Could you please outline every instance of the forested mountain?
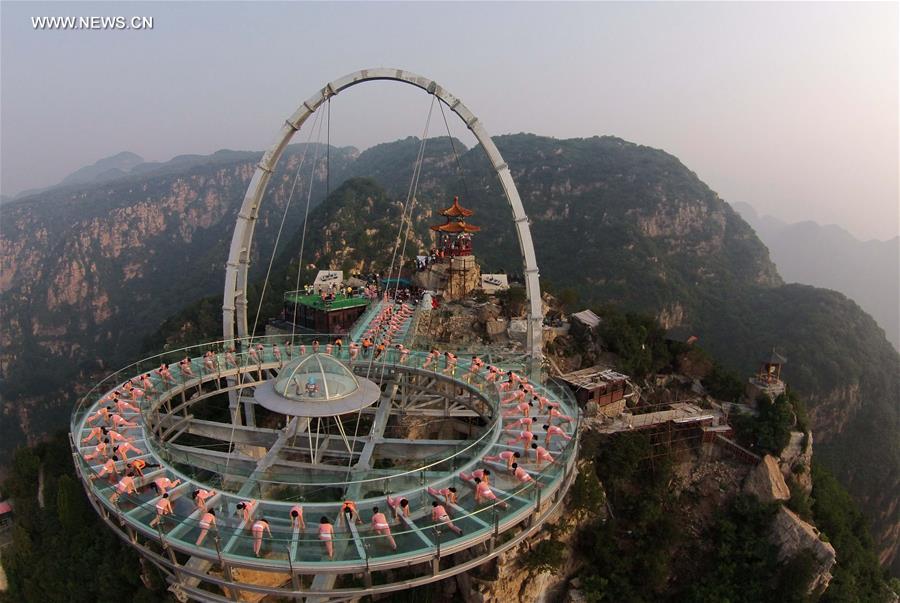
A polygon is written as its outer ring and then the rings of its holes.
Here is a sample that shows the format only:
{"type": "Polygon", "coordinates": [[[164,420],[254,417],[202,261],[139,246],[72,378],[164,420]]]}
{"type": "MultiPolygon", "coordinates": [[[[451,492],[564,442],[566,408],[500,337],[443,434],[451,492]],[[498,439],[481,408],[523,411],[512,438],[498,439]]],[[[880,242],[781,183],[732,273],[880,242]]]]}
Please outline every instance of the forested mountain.
{"type": "MultiPolygon", "coordinates": [[[[611,304],[654,314],[665,326],[687,325],[711,352],[745,375],[773,345],[789,356],[785,378],[809,403],[819,454],[850,489],[872,521],[884,562],[892,560],[897,548],[900,453],[897,440],[900,358],[873,320],[842,294],[782,282],[765,248],[745,221],[672,155],[611,137],[561,140],[522,134],[495,138],[512,172],[531,221],[543,283],[556,288],[575,287],[585,305],[611,304]]],[[[4,442],[17,422],[32,434],[65,424],[72,391],[84,387],[100,363],[120,363],[137,353],[141,340],[185,304],[219,291],[234,218],[256,158],[190,165],[182,172],[130,177],[105,185],[49,193],[3,208],[3,263],[11,269],[0,284],[6,321],[2,326],[4,413],[21,421],[3,420],[4,442]]],[[[334,195],[311,213],[304,262],[342,268],[389,259],[398,228],[399,202],[407,197],[419,140],[406,139],[364,151],[331,149],[331,181],[334,195]],[[375,178],[345,183],[356,175],[375,178]]],[[[456,194],[478,213],[470,221],[483,227],[474,243],[484,267],[521,271],[511,215],[482,150],[461,148],[461,175],[448,141],[429,141],[416,197],[416,237],[423,243],[430,214],[456,194]]],[[[302,149],[291,147],[270,184],[256,231],[253,266],[257,280],[264,272],[302,149]]],[[[286,264],[297,255],[305,197],[295,194],[285,227],[284,246],[268,299],[292,281],[286,264]]],[[[220,314],[213,300],[169,321],[169,331],[202,318],[214,330],[220,314]]],[[[323,198],[325,173],[320,161],[312,203],[323,198]]],[[[406,256],[419,251],[411,241],[406,256]]]]}
{"type": "Polygon", "coordinates": [[[837,225],[821,225],[810,221],[787,223],[770,216],[760,216],[749,204],[737,203],[733,206],[751,225],[768,248],[772,258],[785,280],[839,291],[852,298],[885,329],[886,336],[896,349],[900,349],[900,306],[897,301],[900,294],[900,236],[884,241],[873,240],[861,241],[837,225]]]}

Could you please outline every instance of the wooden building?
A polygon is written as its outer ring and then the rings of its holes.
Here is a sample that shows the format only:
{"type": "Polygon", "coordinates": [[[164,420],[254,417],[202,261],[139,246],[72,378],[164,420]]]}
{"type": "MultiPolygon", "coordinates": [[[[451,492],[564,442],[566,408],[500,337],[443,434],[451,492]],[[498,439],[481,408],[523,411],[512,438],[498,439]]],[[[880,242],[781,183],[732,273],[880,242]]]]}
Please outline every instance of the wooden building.
{"type": "Polygon", "coordinates": [[[346,334],[359,317],[365,312],[371,302],[363,296],[348,296],[341,294],[329,298],[318,295],[305,295],[297,293],[285,294],[283,319],[302,330],[317,333],[346,334]]]}
{"type": "Polygon", "coordinates": [[[591,309],[587,309],[574,313],[570,316],[571,333],[576,336],[582,336],[589,335],[597,332],[602,320],[591,309]]]}
{"type": "Polygon", "coordinates": [[[612,370],[596,366],[562,375],[561,379],[571,387],[576,399],[582,407],[589,402],[595,402],[600,409],[601,413],[608,415],[617,414],[624,410],[626,396],[630,387],[627,376],[612,370]]]}

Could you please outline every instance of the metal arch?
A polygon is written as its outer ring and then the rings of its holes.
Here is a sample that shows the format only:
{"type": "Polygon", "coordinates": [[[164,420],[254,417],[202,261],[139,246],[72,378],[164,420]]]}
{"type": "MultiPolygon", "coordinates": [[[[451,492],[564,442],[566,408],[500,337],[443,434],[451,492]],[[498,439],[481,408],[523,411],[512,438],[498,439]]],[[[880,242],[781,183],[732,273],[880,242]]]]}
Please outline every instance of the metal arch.
{"type": "Polygon", "coordinates": [[[527,350],[530,356],[532,371],[539,369],[542,356],[542,305],[536,256],[526,214],[508,166],[480,121],[460,100],[432,80],[404,70],[388,68],[377,68],[357,71],[331,82],[303,103],[286,121],[273,144],[261,159],[246,191],[233,235],[227,263],[223,305],[223,332],[225,341],[235,338],[235,321],[237,326],[237,337],[248,337],[247,304],[248,268],[254,228],[259,212],[259,207],[268,182],[284,150],[294,135],[314,112],[331,97],[354,85],[369,81],[384,80],[398,81],[416,86],[437,97],[459,116],[480,143],[499,178],[512,211],[523,262],[528,301],[527,350]]]}

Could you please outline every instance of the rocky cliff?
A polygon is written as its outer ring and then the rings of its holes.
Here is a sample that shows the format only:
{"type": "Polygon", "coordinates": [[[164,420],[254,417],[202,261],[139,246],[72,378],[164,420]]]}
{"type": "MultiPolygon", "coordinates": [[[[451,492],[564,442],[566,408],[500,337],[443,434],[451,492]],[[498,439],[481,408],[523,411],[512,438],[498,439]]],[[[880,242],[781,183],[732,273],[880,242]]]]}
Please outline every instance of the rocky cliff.
{"type": "MultiPolygon", "coordinates": [[[[30,436],[64,425],[72,396],[90,383],[86,376],[135,358],[143,341],[176,308],[220,289],[226,252],[236,213],[259,154],[236,158],[227,153],[221,160],[174,163],[188,167],[160,167],[157,175],[129,176],[98,185],[64,186],[2,206],[0,302],[5,320],[0,325],[0,373],[6,416],[15,408],[25,432],[30,436]]],[[[305,147],[290,147],[268,190],[253,255],[255,275],[265,266],[258,258],[268,256],[305,147]]],[[[2,448],[6,451],[20,439],[15,435],[16,421],[4,421],[2,448]]],[[[324,174],[320,166],[313,174],[313,203],[325,197],[324,174]]],[[[333,150],[331,164],[341,167],[356,150],[333,150]]],[[[288,213],[285,227],[292,233],[298,228],[303,215],[297,210],[288,213]]],[[[311,166],[314,148],[306,163],[311,166]]]]}
{"type": "MultiPolygon", "coordinates": [[[[530,135],[499,136],[495,141],[511,168],[530,219],[544,286],[576,288],[584,305],[616,304],[655,315],[668,326],[686,325],[724,363],[746,374],[755,369],[757,358],[776,345],[790,357],[784,376],[808,400],[823,459],[851,489],[873,521],[885,563],[897,557],[896,509],[900,494],[900,445],[897,440],[900,357],[871,319],[842,294],[783,283],[754,231],[692,172],[669,154],[611,137],[561,140],[530,135]]],[[[65,423],[65,406],[90,373],[135,356],[143,338],[155,330],[163,318],[192,300],[218,291],[234,217],[255,160],[226,154],[215,161],[192,160],[98,185],[64,187],[3,206],[1,261],[5,267],[1,281],[4,316],[0,337],[5,413],[28,411],[27,429],[34,434],[65,423]]],[[[313,262],[357,269],[382,263],[395,241],[397,201],[407,197],[419,141],[409,138],[362,152],[332,149],[331,181],[334,187],[353,175],[374,176],[387,194],[337,196],[312,212],[308,256],[313,262]]],[[[520,271],[516,238],[498,181],[479,148],[462,151],[460,174],[449,142],[429,141],[419,185],[412,246],[426,245],[428,215],[462,190],[464,204],[476,210],[481,231],[474,244],[484,271],[520,271]]],[[[271,183],[257,230],[253,270],[263,272],[299,160],[299,148],[291,148],[271,183]]],[[[297,233],[303,216],[296,198],[284,233],[297,233]]],[[[313,207],[323,191],[324,165],[314,171],[313,207]]],[[[285,263],[295,256],[300,236],[284,236],[285,263]]],[[[219,318],[211,300],[203,319],[212,333],[219,318]]],[[[3,442],[9,447],[17,421],[2,421],[3,442]]],[[[286,267],[281,287],[293,282],[286,267]]],[[[281,294],[271,282],[271,297],[281,294]]]]}

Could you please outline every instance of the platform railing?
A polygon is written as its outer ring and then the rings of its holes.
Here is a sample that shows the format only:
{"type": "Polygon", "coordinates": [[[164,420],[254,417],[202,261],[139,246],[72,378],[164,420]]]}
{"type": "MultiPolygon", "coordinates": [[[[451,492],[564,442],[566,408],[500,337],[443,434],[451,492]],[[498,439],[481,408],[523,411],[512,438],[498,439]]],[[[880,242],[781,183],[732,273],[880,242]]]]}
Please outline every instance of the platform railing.
{"type": "MultiPolygon", "coordinates": [[[[148,501],[132,495],[123,495],[114,503],[107,500],[112,488],[101,480],[89,480],[95,474],[92,466],[76,455],[81,473],[96,499],[114,515],[140,528],[147,537],[155,537],[165,544],[177,542],[179,550],[208,557],[214,555],[233,561],[252,559],[255,565],[279,568],[316,564],[337,565],[366,561],[359,551],[368,550],[379,562],[388,563],[418,554],[431,555],[440,541],[446,552],[450,552],[456,539],[444,524],[433,522],[426,509],[433,498],[423,494],[409,502],[415,510],[412,521],[416,528],[392,522],[392,534],[398,545],[398,551],[390,550],[385,536],[371,533],[366,521],[355,533],[335,524],[333,540],[336,558],[331,561],[324,557],[324,546],[316,531],[322,516],[337,524],[337,505],[304,504],[307,529],[294,531],[290,526],[289,505],[275,507],[264,501],[253,519],[268,518],[273,534],[262,537],[264,558],[256,558],[253,549],[254,540],[249,528],[232,509],[239,499],[232,497],[209,507],[218,509],[217,525],[211,529],[203,545],[195,544],[201,528],[196,512],[186,516],[165,515],[156,529],[148,526],[156,514],[153,497],[148,501]],[[216,537],[222,545],[218,552],[213,545],[216,537]]],[[[493,485],[499,502],[468,511],[457,505],[447,505],[454,524],[464,530],[465,540],[489,535],[514,516],[536,511],[540,505],[542,490],[534,484],[509,486],[498,469],[493,485]],[[500,510],[502,504],[509,506],[500,510]]],[[[573,468],[575,442],[573,438],[556,458],[566,460],[533,473],[535,482],[547,487],[563,482],[573,468]]],[[[192,510],[184,495],[175,500],[182,510],[192,510]]],[[[472,501],[464,486],[460,490],[464,501],[472,501]]],[[[380,511],[391,516],[386,504],[380,504],[380,511]]],[[[365,515],[370,515],[370,509],[359,509],[365,515]]]]}
{"type": "MultiPolygon", "coordinates": [[[[254,359],[248,351],[232,352],[237,366],[225,366],[223,346],[231,342],[221,341],[205,343],[170,351],[136,362],[108,376],[78,401],[72,415],[71,429],[77,431],[85,415],[97,402],[118,389],[133,377],[148,375],[157,391],[139,401],[144,422],[151,425],[155,419],[151,414],[160,406],[158,400],[172,398],[170,392],[178,393],[187,388],[199,387],[203,382],[220,381],[241,372],[275,368],[300,357],[300,347],[305,345],[307,354],[313,352],[313,341],[320,341],[319,349],[324,351],[328,336],[306,335],[297,337],[302,342],[292,346],[285,344],[283,335],[257,337],[248,341],[247,346],[268,346],[254,359]],[[149,367],[157,367],[164,362],[176,366],[179,358],[189,360],[194,377],[186,377],[179,368],[172,368],[175,384],[164,391],[161,377],[153,372],[149,367]],[[205,370],[203,356],[190,357],[190,353],[213,351],[216,358],[213,371],[205,370]],[[280,344],[281,361],[274,356],[272,344],[280,344]],[[150,405],[152,397],[158,401],[150,405]]],[[[406,362],[400,362],[401,351],[389,349],[377,360],[371,351],[368,356],[361,352],[355,360],[351,360],[348,346],[344,345],[341,349],[332,348],[332,355],[356,369],[367,363],[376,370],[389,367],[394,368],[428,370],[438,376],[446,374],[441,368],[442,359],[434,360],[426,367],[427,353],[415,351],[408,352],[406,362]]],[[[460,360],[452,378],[477,391],[478,395],[498,407],[503,396],[486,379],[482,373],[470,373],[470,363],[460,360]]],[[[548,394],[555,399],[563,398],[569,407],[577,408],[566,389],[556,384],[534,384],[537,393],[548,394]]],[[[428,468],[419,466],[411,471],[428,468]]]]}
{"type": "MultiPolygon", "coordinates": [[[[110,502],[111,486],[97,476],[95,466],[85,461],[76,445],[75,458],[89,491],[112,513],[123,515],[148,532],[158,531],[159,539],[174,538],[179,540],[181,548],[203,552],[193,543],[200,528],[191,504],[184,497],[178,505],[179,514],[162,518],[163,529],[150,530],[149,523],[155,515],[155,496],[146,501],[140,496],[123,495],[114,503],[110,502]]],[[[162,387],[160,378],[150,371],[164,361],[173,364],[172,373],[180,376],[180,371],[174,367],[181,358],[188,357],[196,377],[182,380],[177,377],[175,389],[193,387],[204,372],[202,352],[212,351],[216,354],[219,369],[214,378],[208,370],[205,377],[221,379],[224,351],[233,341],[216,341],[168,351],[134,363],[105,378],[79,400],[72,417],[72,429],[77,441],[80,437],[85,416],[102,396],[118,387],[131,377],[148,373],[155,386],[162,387]]],[[[280,551],[284,545],[296,543],[305,550],[313,549],[312,557],[320,556],[321,543],[316,535],[305,533],[295,535],[286,528],[287,514],[292,502],[263,501],[262,511],[275,519],[272,526],[273,536],[265,538],[270,555],[268,560],[259,560],[261,564],[280,564],[280,551]]],[[[236,555],[243,558],[252,554],[252,541],[247,526],[235,525],[229,514],[230,507],[239,500],[229,492],[223,496],[223,520],[216,529],[221,542],[226,542],[222,556],[236,555]]],[[[234,353],[238,366],[251,369],[278,362],[273,353],[272,343],[284,347],[285,335],[246,339],[240,353],[234,353]],[[265,346],[257,364],[246,350],[248,345],[256,346],[261,343],[265,346]]],[[[511,517],[531,504],[538,504],[540,496],[537,486],[513,484],[497,497],[512,508],[500,514],[500,518],[511,517]]],[[[536,482],[551,485],[563,479],[574,463],[575,437],[556,455],[560,464],[549,465],[538,472],[531,472],[536,482]]],[[[465,522],[466,541],[471,534],[484,535],[494,528],[494,506],[489,506],[459,513],[453,513],[453,521],[465,522]]],[[[405,544],[407,551],[396,554],[404,556],[421,549],[425,542],[421,536],[444,528],[433,523],[426,514],[414,527],[393,530],[395,539],[412,540],[405,544]]],[[[335,542],[346,541],[344,560],[358,560],[357,547],[352,544],[361,539],[376,552],[386,539],[382,536],[370,535],[350,536],[336,531],[335,542]]],[[[298,357],[300,345],[307,345],[307,353],[312,352],[312,341],[319,339],[322,350],[331,337],[326,335],[304,335],[294,337],[295,345],[290,349],[282,347],[282,362],[286,363],[298,357]]],[[[390,487],[391,478],[375,476],[366,479],[316,483],[321,486],[343,488],[352,483],[371,485],[375,489],[399,491],[390,487]]],[[[335,503],[317,503],[309,501],[303,503],[311,526],[319,520],[314,515],[321,513],[333,521],[337,518],[335,503]]],[[[499,408],[500,394],[479,375],[471,375],[474,386],[484,389],[484,396],[499,408]]],[[[416,475],[460,455],[462,450],[402,473],[406,477],[415,481],[416,475]]],[[[403,367],[424,370],[425,352],[412,352],[403,367]]],[[[390,349],[384,355],[382,367],[386,368],[399,362],[400,352],[390,349]]],[[[538,391],[555,399],[568,391],[536,384],[538,391]]],[[[457,381],[470,374],[468,362],[460,361],[457,370],[457,381]]],[[[346,344],[341,350],[331,349],[338,358],[349,360],[349,351],[346,344]]],[[[479,439],[463,448],[468,450],[493,432],[488,428],[479,439]]],[[[431,501],[425,494],[415,500],[424,506],[431,501]]],[[[146,412],[149,395],[140,405],[142,412],[146,412]]],[[[456,471],[441,467],[450,479],[456,471]]],[[[506,484],[502,473],[498,470],[499,483],[506,484]]],[[[577,412],[577,405],[567,405],[570,412],[577,412]]],[[[394,553],[386,552],[378,558],[390,558],[394,553]]],[[[360,354],[357,364],[367,360],[360,354]]],[[[437,373],[441,370],[435,363],[429,369],[438,368],[437,373]]],[[[422,482],[435,483],[429,479],[421,479],[422,482]]],[[[278,482],[266,481],[269,486],[278,482]]],[[[309,561],[323,561],[318,557],[309,561]]]]}

